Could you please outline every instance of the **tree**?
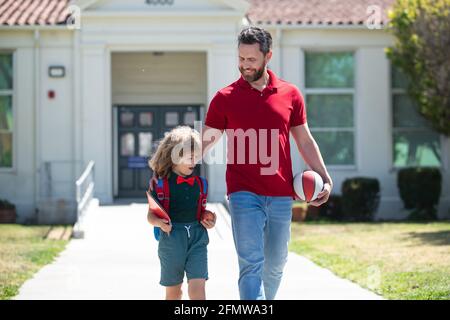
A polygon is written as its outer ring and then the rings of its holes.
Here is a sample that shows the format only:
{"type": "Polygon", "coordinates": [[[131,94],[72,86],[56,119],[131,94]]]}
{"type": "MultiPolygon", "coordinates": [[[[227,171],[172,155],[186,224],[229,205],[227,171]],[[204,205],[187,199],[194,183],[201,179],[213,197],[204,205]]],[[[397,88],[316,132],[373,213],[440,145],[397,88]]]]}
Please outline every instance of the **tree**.
{"type": "Polygon", "coordinates": [[[436,131],[447,136],[450,136],[450,0],[397,0],[389,14],[389,31],[395,36],[395,43],[393,47],[387,49],[387,54],[394,66],[398,67],[405,75],[409,82],[408,93],[417,103],[419,113],[428,120],[436,131]]]}

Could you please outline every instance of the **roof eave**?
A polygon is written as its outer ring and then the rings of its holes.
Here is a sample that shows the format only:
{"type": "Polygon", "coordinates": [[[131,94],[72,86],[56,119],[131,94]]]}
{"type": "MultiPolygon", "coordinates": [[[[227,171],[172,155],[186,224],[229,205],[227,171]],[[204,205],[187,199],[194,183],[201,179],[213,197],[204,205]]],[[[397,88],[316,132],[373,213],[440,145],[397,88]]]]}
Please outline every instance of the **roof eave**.
{"type": "Polygon", "coordinates": [[[39,30],[58,31],[73,31],[73,29],[69,28],[68,28],[66,24],[60,24],[55,25],[0,25],[0,30],[39,30]]]}
{"type": "Polygon", "coordinates": [[[386,25],[381,25],[381,28],[370,29],[364,24],[302,24],[304,23],[299,24],[277,23],[257,23],[253,25],[255,25],[267,29],[274,28],[272,29],[295,30],[372,30],[370,31],[377,30],[387,30],[386,25]]]}

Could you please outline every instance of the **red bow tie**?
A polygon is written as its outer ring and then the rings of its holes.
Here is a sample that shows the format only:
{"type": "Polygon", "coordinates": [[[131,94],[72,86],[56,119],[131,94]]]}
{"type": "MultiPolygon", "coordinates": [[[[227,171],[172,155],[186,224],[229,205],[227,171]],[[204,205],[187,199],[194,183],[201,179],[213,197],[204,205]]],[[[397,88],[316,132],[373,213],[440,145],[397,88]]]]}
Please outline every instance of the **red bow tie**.
{"type": "Polygon", "coordinates": [[[189,185],[193,186],[195,179],[194,177],[187,178],[187,179],[181,176],[178,176],[177,179],[177,184],[180,184],[184,182],[188,183],[189,185]]]}

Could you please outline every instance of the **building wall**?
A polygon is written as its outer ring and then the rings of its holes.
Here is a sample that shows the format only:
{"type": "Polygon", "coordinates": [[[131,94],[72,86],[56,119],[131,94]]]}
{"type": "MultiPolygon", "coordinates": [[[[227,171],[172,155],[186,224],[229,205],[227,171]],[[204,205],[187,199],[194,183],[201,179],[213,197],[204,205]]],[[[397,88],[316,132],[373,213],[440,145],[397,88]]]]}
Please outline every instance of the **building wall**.
{"type": "MultiPolygon", "coordinates": [[[[12,31],[0,31],[0,50],[9,49],[15,52],[14,112],[15,122],[14,139],[15,161],[13,170],[0,170],[0,195],[17,205],[20,222],[36,220],[35,207],[41,208],[41,221],[54,218],[55,210],[63,209],[73,213],[73,204],[68,199],[73,198],[73,182],[90,159],[96,162],[96,195],[104,204],[113,202],[113,149],[112,104],[133,101],[168,101],[168,95],[159,95],[160,88],[147,96],[144,88],[137,83],[138,79],[118,78],[120,82],[111,82],[114,72],[121,74],[123,70],[111,68],[115,59],[125,52],[142,57],[145,52],[160,51],[169,52],[169,56],[176,57],[182,52],[193,52],[192,57],[183,61],[187,71],[197,62],[205,76],[195,88],[178,87],[176,91],[183,91],[183,95],[170,97],[177,100],[202,101],[207,105],[217,91],[238,78],[236,36],[241,26],[240,20],[234,16],[196,19],[189,17],[158,18],[134,17],[111,20],[112,17],[87,16],[81,30],[76,32],[41,30],[36,40],[34,30],[12,31]],[[47,161],[52,163],[56,183],[51,196],[62,201],[53,206],[45,202],[49,190],[42,185],[42,166],[47,161]],[[67,75],[61,79],[50,79],[47,73],[49,65],[65,65],[67,75]],[[54,90],[57,96],[51,101],[47,96],[48,90],[54,90]]],[[[325,50],[348,49],[355,51],[356,63],[355,71],[356,165],[352,168],[328,168],[335,184],[334,193],[339,193],[342,182],[348,177],[361,176],[377,177],[380,181],[382,198],[377,218],[404,218],[408,212],[403,211],[396,184],[396,171],[392,167],[392,115],[390,102],[389,63],[384,54],[384,48],[392,43],[392,38],[380,31],[356,30],[290,30],[278,31],[269,29],[274,37],[274,57],[270,67],[282,77],[304,90],[304,54],[306,50],[321,49],[325,50]]],[[[211,201],[222,201],[226,191],[225,176],[226,137],[223,137],[206,159],[211,201]]],[[[444,181],[439,211],[441,217],[449,216],[450,180],[448,170],[450,163],[450,139],[442,138],[444,181]]],[[[294,173],[306,168],[296,148],[295,143],[291,140],[294,173]]]]}
{"type": "MultiPolygon", "coordinates": [[[[347,178],[359,176],[374,177],[379,178],[381,190],[381,201],[376,215],[376,219],[402,219],[408,216],[408,211],[404,210],[397,186],[397,170],[393,168],[392,141],[392,124],[390,70],[390,64],[384,52],[385,48],[392,44],[392,38],[382,31],[358,30],[323,30],[284,31],[277,40],[281,42],[279,51],[283,57],[278,64],[283,78],[295,84],[303,91],[305,90],[304,76],[305,72],[304,59],[304,53],[308,50],[350,50],[355,52],[355,104],[354,108],[355,118],[355,143],[356,163],[354,167],[342,168],[326,166],[334,182],[333,194],[341,194],[341,183],[347,178]]],[[[450,199],[448,195],[450,191],[450,177],[448,170],[450,163],[449,139],[442,136],[443,167],[442,165],[443,182],[439,213],[440,218],[450,217],[450,199]]],[[[294,173],[299,172],[307,168],[297,149],[295,142],[291,139],[291,145],[294,173]]],[[[271,34],[278,34],[274,28],[271,34]]]]}
{"type": "Polygon", "coordinates": [[[47,218],[54,219],[47,214],[53,215],[57,214],[56,209],[48,200],[60,200],[58,211],[67,211],[69,216],[74,214],[73,199],[74,190],[73,151],[71,117],[72,107],[71,50],[71,34],[66,31],[21,31],[0,31],[0,49],[14,51],[14,94],[13,98],[14,126],[14,168],[10,170],[0,169],[0,195],[17,205],[17,221],[22,223],[27,222],[41,222],[45,223],[47,218]],[[51,79],[48,75],[48,69],[49,65],[64,65],[66,69],[66,76],[61,79],[51,79]],[[50,169],[53,181],[57,183],[50,189],[45,178],[44,162],[50,162],[50,169]],[[48,98],[47,93],[50,89],[55,91],[56,97],[52,100],[48,98]],[[35,210],[37,206],[40,210],[38,215],[35,210]]]}

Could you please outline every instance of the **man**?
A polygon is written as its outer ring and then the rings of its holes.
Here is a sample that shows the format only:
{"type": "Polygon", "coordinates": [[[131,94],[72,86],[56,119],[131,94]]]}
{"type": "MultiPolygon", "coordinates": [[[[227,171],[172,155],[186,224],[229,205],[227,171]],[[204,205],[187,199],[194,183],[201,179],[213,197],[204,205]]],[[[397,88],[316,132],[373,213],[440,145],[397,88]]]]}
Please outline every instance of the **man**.
{"type": "Polygon", "coordinates": [[[234,242],[238,257],[240,273],[238,284],[241,299],[249,300],[258,299],[274,299],[280,284],[284,267],[287,261],[293,194],[293,178],[289,139],[291,133],[303,158],[310,168],[322,176],[324,183],[324,188],[312,205],[319,206],[328,200],[333,184],[324,164],[320,151],[308,128],[303,97],[296,86],[278,78],[267,66],[272,56],[272,39],[270,33],[260,28],[251,26],[242,30],[238,38],[238,42],[240,79],[217,92],[210,104],[202,133],[204,154],[216,143],[225,130],[227,135],[228,145],[226,180],[234,242]],[[263,150],[270,154],[269,163],[267,157],[263,150]]]}
{"type": "MultiPolygon", "coordinates": [[[[324,164],[320,151],[307,126],[305,105],[299,90],[293,85],[276,77],[274,73],[267,69],[267,65],[272,57],[272,39],[270,33],[258,27],[247,27],[239,33],[238,42],[240,79],[218,92],[211,102],[207,113],[203,136],[218,136],[207,132],[211,130],[227,131],[229,145],[234,145],[233,149],[228,148],[228,153],[251,155],[251,142],[243,146],[236,143],[236,134],[228,133],[228,129],[239,130],[255,130],[264,133],[257,140],[258,147],[264,146],[259,139],[268,131],[276,131],[278,135],[278,165],[274,174],[262,174],[263,165],[260,158],[256,163],[249,163],[249,156],[246,163],[240,163],[233,157],[228,156],[226,179],[233,233],[240,268],[239,287],[241,299],[274,299],[282,277],[283,269],[287,260],[290,231],[293,185],[293,181],[289,142],[289,132],[293,135],[300,153],[310,168],[321,175],[325,183],[324,188],[312,205],[319,206],[327,201],[333,184],[324,164]]],[[[205,149],[209,149],[216,139],[212,142],[204,141],[205,149]]],[[[268,149],[274,150],[269,143],[268,149]]]]}

